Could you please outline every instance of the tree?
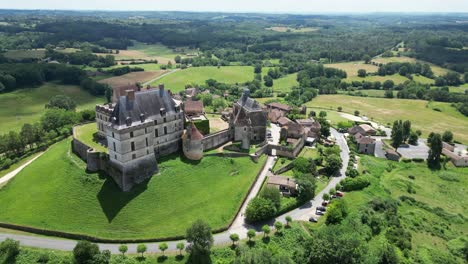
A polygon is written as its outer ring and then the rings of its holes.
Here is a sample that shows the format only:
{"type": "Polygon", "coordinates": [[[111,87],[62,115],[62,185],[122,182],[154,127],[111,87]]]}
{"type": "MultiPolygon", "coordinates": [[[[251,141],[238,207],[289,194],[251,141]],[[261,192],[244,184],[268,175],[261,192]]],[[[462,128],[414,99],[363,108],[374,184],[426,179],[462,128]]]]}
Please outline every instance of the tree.
{"type": "Polygon", "coordinates": [[[342,111],[342,107],[340,106],[337,108],[338,112],[341,112],[342,111]]]}
{"type": "Polygon", "coordinates": [[[329,200],[330,200],[330,194],[326,193],[324,193],[322,197],[322,199],[326,201],[329,200]]]}
{"type": "Polygon", "coordinates": [[[396,149],[403,143],[404,138],[402,121],[400,120],[396,121],[394,121],[393,128],[392,126],[391,141],[392,141],[391,145],[396,149]]]}
{"type": "Polygon", "coordinates": [[[406,76],[409,72],[408,68],[406,66],[402,66],[401,68],[400,66],[399,73],[401,76],[406,76]]]}
{"type": "Polygon", "coordinates": [[[387,89],[389,90],[385,90],[384,96],[386,97],[384,98],[390,98],[388,99],[394,98],[393,91],[392,89],[387,89]]]}
{"type": "Polygon", "coordinates": [[[336,189],[335,188],[331,188],[329,191],[330,196],[331,195],[335,195],[336,193],[336,189]]]}
{"type": "Polygon", "coordinates": [[[320,134],[323,137],[329,137],[331,135],[330,128],[330,123],[324,118],[318,118],[317,120],[320,124],[321,125],[320,134]]]}
{"type": "Polygon", "coordinates": [[[165,252],[168,248],[168,244],[166,243],[162,243],[159,245],[159,249],[162,251],[163,255],[163,257],[165,252]]]}
{"type": "Polygon", "coordinates": [[[185,246],[186,245],[182,242],[180,242],[176,244],[176,247],[179,251],[179,255],[182,255],[182,250],[184,250],[185,246]]]}
{"type": "Polygon", "coordinates": [[[450,131],[444,131],[444,133],[442,135],[442,140],[443,142],[452,143],[453,139],[453,133],[450,131]]]}
{"type": "Polygon", "coordinates": [[[383,88],[386,89],[391,89],[393,88],[395,84],[394,84],[393,80],[386,80],[383,84],[383,88]]]}
{"type": "Polygon", "coordinates": [[[325,170],[328,174],[329,175],[334,175],[338,173],[342,166],[342,161],[340,156],[336,154],[334,154],[326,156],[325,161],[326,163],[325,170]]]}
{"type": "Polygon", "coordinates": [[[410,135],[411,131],[411,122],[408,120],[407,120],[403,122],[402,126],[403,132],[402,130],[403,136],[403,140],[405,143],[408,139],[410,135]]]}
{"type": "Polygon", "coordinates": [[[408,140],[408,143],[412,145],[417,145],[418,143],[418,134],[416,132],[412,131],[408,140]]]}
{"type": "Polygon", "coordinates": [[[17,241],[7,238],[7,239],[0,243],[0,263],[6,263],[4,264],[12,263],[16,263],[15,259],[16,257],[19,253],[20,252],[19,241],[17,241]]]}
{"type": "Polygon", "coordinates": [[[325,118],[327,116],[327,112],[325,111],[320,111],[319,114],[320,119],[321,118],[325,118]]]}
{"type": "Polygon", "coordinates": [[[357,110],[355,110],[354,113],[355,116],[359,116],[360,114],[361,113],[357,110]]]}
{"type": "Polygon", "coordinates": [[[27,123],[22,126],[20,134],[22,141],[26,144],[24,145],[29,145],[33,144],[36,140],[35,135],[34,126],[30,124],[27,123]]]}
{"type": "Polygon", "coordinates": [[[125,255],[125,254],[128,250],[128,246],[126,245],[120,245],[118,250],[123,254],[121,255],[125,255]]]}
{"type": "Polygon", "coordinates": [[[262,191],[260,194],[260,197],[267,199],[273,202],[273,203],[275,207],[278,211],[281,205],[281,197],[279,192],[277,188],[266,186],[262,191]]]}
{"type": "Polygon", "coordinates": [[[257,74],[261,74],[262,70],[262,65],[260,64],[256,64],[254,68],[254,73],[257,74]]]}
{"type": "Polygon", "coordinates": [[[251,239],[255,237],[256,233],[257,232],[253,229],[249,229],[247,232],[247,236],[249,240],[250,242],[251,240],[251,239]]]}
{"type": "Polygon", "coordinates": [[[362,78],[366,77],[367,73],[365,69],[359,69],[358,72],[358,77],[362,77],[362,78]]]}
{"type": "Polygon", "coordinates": [[[230,239],[232,242],[233,247],[238,240],[239,242],[239,235],[235,233],[234,233],[230,235],[230,239]]]}
{"type": "Polygon", "coordinates": [[[442,150],[442,139],[439,133],[434,133],[430,141],[430,146],[429,153],[427,161],[428,167],[432,169],[440,169],[440,157],[442,150]]]}
{"type": "Polygon", "coordinates": [[[277,221],[274,223],[274,226],[276,230],[277,233],[281,233],[282,227],[283,229],[283,224],[281,222],[277,221]]]}
{"type": "Polygon", "coordinates": [[[57,96],[52,97],[46,105],[45,107],[48,108],[58,108],[67,110],[72,110],[74,111],[76,107],[76,103],[69,97],[64,95],[55,95],[57,96]]]}
{"type": "Polygon", "coordinates": [[[147,248],[148,247],[144,244],[139,244],[137,247],[137,253],[140,253],[141,255],[141,257],[143,257],[145,252],[146,252],[147,248]]]}
{"type": "Polygon", "coordinates": [[[308,174],[303,174],[296,178],[297,188],[297,201],[300,203],[305,203],[309,201],[315,196],[316,182],[315,178],[308,174]]]}
{"type": "Polygon", "coordinates": [[[372,59],[371,56],[370,56],[367,54],[363,56],[363,61],[364,59],[365,64],[369,64],[370,63],[372,59]]]}
{"type": "Polygon", "coordinates": [[[271,76],[267,75],[266,75],[263,77],[265,86],[270,87],[274,86],[273,85],[273,78],[271,76]]]}
{"type": "Polygon", "coordinates": [[[348,214],[348,210],[346,202],[342,199],[337,201],[332,204],[327,211],[327,217],[325,222],[327,225],[334,224],[339,224],[348,214]]]}
{"type": "Polygon", "coordinates": [[[111,103],[112,102],[113,90],[109,85],[106,85],[105,87],[105,91],[104,93],[106,100],[107,103],[111,103]]]}
{"type": "Polygon", "coordinates": [[[177,55],[177,57],[176,55],[174,59],[175,63],[180,63],[181,61],[181,56],[177,55]]]}
{"type": "Polygon", "coordinates": [[[198,263],[202,264],[207,263],[211,263],[210,255],[211,253],[211,248],[213,244],[213,237],[211,232],[211,228],[208,224],[201,220],[198,220],[193,223],[191,227],[187,229],[186,235],[188,244],[186,251],[190,253],[189,260],[193,263],[198,263]]]}
{"type": "Polygon", "coordinates": [[[268,219],[275,215],[277,210],[274,204],[271,200],[266,199],[262,197],[255,197],[250,201],[248,205],[245,213],[246,217],[246,221],[252,223],[268,219]]]}
{"type": "Polygon", "coordinates": [[[91,264],[95,256],[99,254],[99,248],[97,244],[92,243],[88,241],[79,241],[73,250],[73,255],[76,263],[79,264],[91,264]]]}
{"type": "Polygon", "coordinates": [[[292,223],[292,217],[288,215],[288,216],[285,217],[286,222],[286,226],[288,226],[289,228],[291,221],[292,223]]]}
{"type": "Polygon", "coordinates": [[[271,231],[269,226],[267,225],[263,225],[262,228],[262,232],[264,233],[264,237],[267,237],[270,233],[271,231]]]}

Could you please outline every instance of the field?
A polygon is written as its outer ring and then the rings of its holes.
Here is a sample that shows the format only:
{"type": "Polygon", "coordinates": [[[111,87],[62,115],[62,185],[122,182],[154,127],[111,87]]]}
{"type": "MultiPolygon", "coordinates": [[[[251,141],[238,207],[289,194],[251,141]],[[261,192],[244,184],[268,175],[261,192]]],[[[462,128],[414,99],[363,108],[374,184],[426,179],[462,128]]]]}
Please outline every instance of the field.
{"type": "Polygon", "coordinates": [[[82,142],[90,147],[94,148],[97,151],[103,152],[107,152],[107,148],[103,146],[94,140],[94,134],[97,133],[97,124],[93,122],[88,124],[77,126],[74,129],[75,137],[82,142]]]}
{"type": "Polygon", "coordinates": [[[441,76],[446,74],[449,70],[433,64],[423,61],[418,60],[413,58],[402,56],[400,57],[386,57],[388,58],[380,57],[372,60],[372,61],[380,64],[384,64],[392,62],[406,62],[413,63],[417,62],[429,64],[430,65],[433,72],[436,76],[441,76]]]}
{"type": "Polygon", "coordinates": [[[465,93],[466,90],[468,90],[468,83],[466,83],[457,87],[453,86],[450,86],[449,89],[450,92],[465,93]]]}
{"type": "Polygon", "coordinates": [[[422,84],[427,84],[432,85],[436,82],[434,80],[421,75],[413,75],[413,79],[414,81],[422,84]]]}
{"type": "Polygon", "coordinates": [[[139,238],[140,239],[183,235],[187,227],[197,219],[204,219],[214,229],[226,227],[235,214],[265,159],[263,157],[258,164],[252,162],[249,157],[235,158],[227,158],[207,156],[200,162],[192,162],[175,155],[167,157],[159,162],[160,173],[127,193],[122,193],[111,179],[101,177],[97,174],[89,174],[85,172],[85,164],[76,156],[70,153],[70,140],[64,140],[54,145],[42,156],[23,170],[7,185],[0,190],[0,221],[69,232],[85,234],[106,238],[123,239],[139,238]]]}
{"type": "Polygon", "coordinates": [[[427,101],[420,100],[398,99],[370,98],[342,95],[321,95],[306,104],[310,107],[321,107],[336,110],[338,106],[342,107],[344,112],[352,113],[356,110],[360,111],[361,115],[366,115],[367,117],[383,124],[391,124],[395,119],[411,120],[414,129],[420,129],[423,133],[423,137],[427,137],[430,132],[437,132],[441,133],[447,130],[451,130],[454,134],[455,139],[468,144],[468,135],[465,130],[468,126],[468,119],[447,103],[431,102],[429,105],[427,101]],[[439,109],[443,112],[433,111],[434,107],[439,109]]]}
{"type": "Polygon", "coordinates": [[[276,93],[286,93],[290,91],[293,86],[298,86],[299,84],[297,81],[297,74],[290,74],[278,79],[277,79],[273,81],[273,91],[276,93]]]}
{"type": "Polygon", "coordinates": [[[37,49],[35,50],[10,50],[6,52],[3,54],[6,58],[18,60],[31,58],[34,59],[41,59],[45,57],[45,49],[37,49]]]}
{"type": "Polygon", "coordinates": [[[124,75],[103,79],[98,82],[103,83],[105,83],[110,85],[111,86],[121,86],[129,84],[142,83],[144,83],[152,80],[162,75],[168,71],[162,70],[158,70],[160,71],[152,71],[132,72],[124,75]]]}
{"type": "Polygon", "coordinates": [[[377,66],[370,64],[366,64],[362,61],[356,61],[354,62],[337,63],[331,64],[325,64],[324,66],[329,68],[333,68],[340,69],[346,71],[348,77],[350,77],[357,76],[358,70],[363,69],[367,71],[367,73],[372,73],[377,72],[378,68],[377,66]]]}
{"type": "Polygon", "coordinates": [[[8,169],[0,170],[0,178],[1,178],[7,174],[11,172],[24,164],[38,155],[39,155],[38,153],[36,154],[34,154],[22,159],[18,162],[9,167],[8,169]]]}
{"type": "Polygon", "coordinates": [[[405,77],[398,74],[393,74],[395,75],[379,76],[380,75],[372,76],[367,76],[363,78],[362,77],[354,76],[349,77],[344,80],[348,82],[358,81],[362,82],[363,81],[375,82],[378,81],[382,83],[386,81],[387,80],[392,80],[396,84],[404,83],[404,82],[409,80],[409,79],[405,77]]]}
{"type": "Polygon", "coordinates": [[[321,29],[320,28],[314,27],[302,27],[294,28],[283,26],[273,26],[275,27],[270,27],[265,29],[268,30],[278,32],[283,32],[281,33],[288,32],[300,33],[315,32],[321,29]]]}
{"type": "Polygon", "coordinates": [[[371,186],[361,191],[347,193],[345,198],[349,206],[356,212],[361,208],[366,207],[366,203],[376,197],[388,197],[398,200],[402,195],[414,198],[419,203],[413,204],[405,202],[399,203],[398,214],[404,228],[412,233],[412,252],[421,258],[428,260],[427,263],[448,263],[435,261],[440,254],[448,254],[450,259],[454,260],[455,256],[448,250],[448,245],[453,243],[456,239],[467,235],[468,226],[465,213],[468,207],[468,196],[466,190],[468,182],[468,168],[456,168],[448,164],[448,170],[430,171],[424,163],[397,163],[367,156],[361,156],[360,169],[370,172],[371,186]],[[408,194],[408,186],[412,186],[416,193],[408,194]],[[410,174],[415,179],[409,179],[410,174]]]}
{"type": "Polygon", "coordinates": [[[253,80],[254,76],[253,66],[231,66],[221,67],[207,66],[205,67],[193,67],[175,72],[163,77],[151,85],[156,85],[160,83],[165,84],[167,88],[174,92],[178,92],[184,90],[187,84],[205,84],[205,81],[209,79],[213,79],[219,82],[234,84],[235,83],[242,83],[248,81],[253,80]]]}
{"type": "Polygon", "coordinates": [[[95,97],[91,95],[77,86],[62,85],[54,83],[47,83],[39,87],[35,88],[22,89],[7,93],[0,94],[0,119],[2,124],[0,127],[0,134],[6,133],[11,130],[20,130],[24,123],[33,123],[38,121],[44,109],[44,107],[51,97],[60,94],[66,95],[72,98],[77,104],[77,110],[89,109],[93,109],[96,104],[104,102],[104,98],[95,97]]]}
{"type": "MultiPolygon", "coordinates": [[[[185,53],[194,53],[197,52],[189,49],[182,51],[178,52],[171,49],[164,45],[160,44],[154,44],[150,45],[141,43],[135,43],[135,45],[128,48],[128,50],[120,50],[118,54],[111,54],[118,60],[139,60],[137,59],[146,60],[152,60],[156,59],[159,63],[163,64],[167,64],[168,62],[175,63],[174,58],[178,55],[182,57],[186,57],[185,53]]],[[[109,54],[97,54],[104,56],[109,54]]]]}
{"type": "MultiPolygon", "coordinates": [[[[350,93],[355,94],[359,93],[363,95],[366,95],[370,97],[378,97],[382,98],[385,97],[385,90],[367,89],[359,89],[361,90],[350,91],[350,93]]],[[[341,90],[337,92],[343,94],[348,94],[348,91],[341,91],[341,90]]],[[[396,97],[397,91],[393,91],[394,96],[396,97]]],[[[358,96],[360,95],[355,95],[358,96]]]]}

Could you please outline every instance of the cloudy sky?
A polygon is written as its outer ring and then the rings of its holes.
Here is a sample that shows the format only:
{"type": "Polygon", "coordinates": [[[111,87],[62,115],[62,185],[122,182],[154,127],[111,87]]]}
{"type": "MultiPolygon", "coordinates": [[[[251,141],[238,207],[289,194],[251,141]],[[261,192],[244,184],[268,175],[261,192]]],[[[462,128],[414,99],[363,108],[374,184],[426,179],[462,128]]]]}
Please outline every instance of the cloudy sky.
{"type": "Polygon", "coordinates": [[[468,0],[324,0],[232,0],[139,0],[0,0],[0,9],[64,9],[68,10],[72,9],[79,10],[139,10],[162,11],[214,11],[237,12],[266,12],[285,13],[289,12],[300,13],[346,12],[468,12],[468,0]]]}

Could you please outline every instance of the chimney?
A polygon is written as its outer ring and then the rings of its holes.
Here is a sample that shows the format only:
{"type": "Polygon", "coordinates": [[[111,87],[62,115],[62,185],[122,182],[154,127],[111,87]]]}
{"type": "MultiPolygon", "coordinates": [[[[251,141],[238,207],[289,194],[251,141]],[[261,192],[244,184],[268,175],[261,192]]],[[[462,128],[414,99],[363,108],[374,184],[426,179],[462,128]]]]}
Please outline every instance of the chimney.
{"type": "Polygon", "coordinates": [[[136,100],[135,99],[135,91],[133,90],[127,90],[125,91],[126,93],[127,100],[132,101],[136,100]]]}
{"type": "Polygon", "coordinates": [[[159,87],[160,98],[161,97],[162,97],[164,93],[164,84],[159,84],[158,88],[159,87]]]}
{"type": "Polygon", "coordinates": [[[245,102],[250,95],[250,90],[247,88],[246,87],[243,91],[242,97],[242,101],[245,102]]]}

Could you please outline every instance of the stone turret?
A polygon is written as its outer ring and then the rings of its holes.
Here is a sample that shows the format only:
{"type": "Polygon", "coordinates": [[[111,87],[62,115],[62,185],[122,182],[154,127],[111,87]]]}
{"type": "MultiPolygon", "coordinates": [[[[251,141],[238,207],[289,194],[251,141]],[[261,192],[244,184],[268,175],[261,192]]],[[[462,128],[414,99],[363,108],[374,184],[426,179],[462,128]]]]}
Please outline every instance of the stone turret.
{"type": "Polygon", "coordinates": [[[203,136],[196,127],[194,123],[192,121],[188,126],[183,136],[182,135],[183,150],[184,154],[188,159],[193,160],[201,160],[203,157],[203,136]]]}

